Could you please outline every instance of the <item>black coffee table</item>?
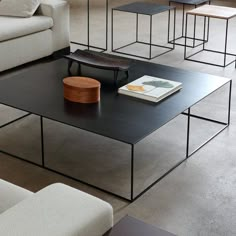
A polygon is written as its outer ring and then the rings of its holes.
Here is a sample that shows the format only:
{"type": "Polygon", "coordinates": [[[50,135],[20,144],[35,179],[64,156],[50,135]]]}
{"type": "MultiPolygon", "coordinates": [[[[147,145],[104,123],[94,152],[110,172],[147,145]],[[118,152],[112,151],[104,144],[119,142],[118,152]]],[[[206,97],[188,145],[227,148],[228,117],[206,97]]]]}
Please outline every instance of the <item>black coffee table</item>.
{"type": "Polygon", "coordinates": [[[120,220],[111,230],[104,235],[105,236],[177,236],[173,234],[158,228],[154,226],[148,224],[130,216],[126,216],[120,220]]]}
{"type": "MultiPolygon", "coordinates": [[[[101,103],[89,105],[71,103],[64,100],[62,79],[67,76],[67,59],[61,59],[55,61],[37,65],[8,79],[0,80],[0,103],[30,113],[24,116],[34,114],[40,117],[42,161],[39,165],[43,167],[65,175],[115,195],[131,201],[136,199],[175,168],[228,126],[230,122],[231,80],[226,78],[200,73],[187,71],[162,65],[139,61],[135,61],[130,70],[130,81],[137,79],[145,74],[181,82],[183,83],[183,88],[178,92],[156,104],[117,94],[117,89],[107,85],[113,75],[106,71],[96,70],[82,66],[82,74],[95,78],[101,77],[105,82],[101,90],[101,103]],[[69,162],[69,155],[67,163],[63,159],[60,167],[55,168],[57,160],[51,165],[45,152],[47,142],[44,138],[46,128],[45,123],[48,119],[77,128],[90,136],[82,146],[100,138],[104,139],[101,149],[105,149],[104,156],[109,156],[111,162],[115,166],[108,166],[106,171],[96,173],[100,166],[106,168],[107,162],[96,160],[96,164],[89,165],[91,154],[82,154],[84,158],[89,160],[86,167],[75,169],[75,175],[72,171],[79,156],[74,159],[67,171],[60,169],[69,162]],[[183,130],[187,127],[186,136],[186,154],[179,160],[174,160],[158,176],[146,182],[145,176],[138,179],[144,182],[138,182],[137,176],[141,173],[136,166],[141,162],[141,168],[145,168],[145,161],[139,159],[139,145],[151,135],[180,114],[186,116],[187,123],[183,130]],[[229,86],[229,94],[227,120],[223,122],[191,114],[191,107],[215,91],[228,84],[229,86]],[[220,130],[192,152],[189,151],[190,121],[196,118],[222,125],[220,130]],[[124,168],[127,172],[121,176],[120,172],[116,173],[115,178],[124,182],[117,184],[113,181],[112,175],[117,169],[118,165],[121,172],[124,168]],[[119,192],[125,182],[125,194],[119,192]],[[93,180],[86,176],[94,173],[93,180]],[[105,146],[108,142],[112,143],[109,148],[105,146]],[[81,178],[80,173],[84,171],[85,175],[81,178]],[[104,181],[101,185],[96,181],[100,180],[104,181]],[[124,155],[120,155],[119,151],[123,151],[124,155]],[[117,156],[113,151],[118,151],[117,156]],[[112,186],[106,186],[110,182],[112,186]],[[112,147],[116,144],[118,148],[112,147]]],[[[1,152],[23,159],[21,156],[1,150],[1,152]]],[[[10,122],[0,127],[3,128],[15,121],[10,122]]],[[[149,168],[145,172],[149,174],[149,168]]],[[[83,136],[81,142],[85,141],[83,136]]],[[[99,149],[99,145],[94,146],[99,149]]]]}

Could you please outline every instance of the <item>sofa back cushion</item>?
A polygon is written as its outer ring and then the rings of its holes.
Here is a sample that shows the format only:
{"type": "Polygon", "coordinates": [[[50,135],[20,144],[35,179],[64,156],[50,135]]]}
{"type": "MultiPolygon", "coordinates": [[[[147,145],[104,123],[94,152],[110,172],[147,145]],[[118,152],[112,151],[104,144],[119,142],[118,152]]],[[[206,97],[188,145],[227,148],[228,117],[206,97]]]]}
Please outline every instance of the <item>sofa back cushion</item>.
{"type": "Polygon", "coordinates": [[[0,0],[0,15],[5,16],[27,17],[31,17],[35,12],[39,6],[40,4],[40,0],[0,0]]]}

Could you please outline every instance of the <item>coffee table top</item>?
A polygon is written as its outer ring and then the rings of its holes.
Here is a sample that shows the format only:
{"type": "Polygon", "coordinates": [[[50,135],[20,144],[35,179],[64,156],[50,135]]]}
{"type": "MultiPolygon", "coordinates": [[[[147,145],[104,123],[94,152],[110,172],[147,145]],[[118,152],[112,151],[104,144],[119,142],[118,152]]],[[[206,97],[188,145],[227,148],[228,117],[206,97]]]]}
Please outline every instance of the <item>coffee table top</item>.
{"type": "Polygon", "coordinates": [[[159,14],[159,13],[167,11],[171,9],[174,9],[174,7],[167,6],[163,5],[161,5],[154,3],[136,2],[128,4],[113,8],[113,10],[128,12],[132,13],[136,13],[146,15],[152,15],[159,14]]]}
{"type": "Polygon", "coordinates": [[[169,2],[182,3],[182,4],[195,5],[199,5],[210,1],[208,0],[169,0],[169,2]]]}
{"type": "MultiPolygon", "coordinates": [[[[230,81],[230,79],[201,73],[187,71],[175,68],[142,61],[135,61],[133,66],[130,69],[130,81],[137,79],[145,74],[171,80],[182,82],[183,86],[181,90],[158,103],[153,103],[118,94],[117,89],[113,89],[112,86],[106,86],[102,85],[101,92],[101,101],[97,104],[80,104],[74,103],[64,100],[63,93],[63,78],[67,77],[67,59],[60,59],[55,61],[39,64],[8,79],[0,80],[0,103],[69,125],[120,141],[130,144],[135,144],[156,130],[211,93],[230,81]]],[[[97,79],[101,78],[113,84],[113,72],[83,67],[82,71],[86,76],[97,79]]]]}
{"type": "Polygon", "coordinates": [[[104,235],[105,236],[177,236],[173,234],[163,230],[151,225],[147,224],[146,223],[134,218],[130,216],[126,216],[120,220],[111,230],[111,231],[104,235]]]}
{"type": "Polygon", "coordinates": [[[228,19],[232,18],[236,16],[236,8],[220,6],[210,5],[205,5],[200,7],[199,7],[195,9],[188,11],[187,10],[187,14],[202,16],[213,17],[213,18],[228,19]]]}

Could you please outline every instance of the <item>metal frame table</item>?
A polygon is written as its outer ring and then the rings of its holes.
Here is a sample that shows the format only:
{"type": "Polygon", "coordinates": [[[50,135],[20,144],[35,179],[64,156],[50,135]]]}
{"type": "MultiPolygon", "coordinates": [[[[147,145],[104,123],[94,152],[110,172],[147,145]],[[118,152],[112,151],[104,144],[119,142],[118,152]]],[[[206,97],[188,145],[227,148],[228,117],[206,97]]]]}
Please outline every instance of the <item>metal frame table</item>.
{"type": "MultiPolygon", "coordinates": [[[[112,48],[111,46],[112,51],[121,54],[150,60],[162,55],[173,50],[175,47],[175,45],[172,45],[171,47],[163,45],[153,44],[152,40],[153,30],[153,16],[160,13],[173,10],[174,12],[174,20],[173,35],[175,35],[176,10],[176,8],[175,7],[165,6],[154,3],[133,2],[135,3],[133,3],[116,7],[112,9],[112,21],[111,26],[112,24],[111,34],[112,48]],[[114,49],[114,11],[118,11],[127,13],[131,13],[136,14],[136,39],[135,41],[120,47],[114,49]],[[138,39],[139,27],[139,15],[146,15],[150,17],[150,27],[149,42],[145,42],[141,41],[138,39]],[[136,54],[127,53],[119,51],[120,50],[137,43],[143,44],[149,46],[149,56],[147,57],[143,56],[139,56],[136,54]],[[152,47],[158,47],[167,49],[167,51],[158,54],[154,56],[152,56],[152,47]]],[[[170,21],[170,16],[168,19],[168,27],[169,29],[170,21]]]]}
{"type": "MultiPolygon", "coordinates": [[[[211,0],[169,0],[169,5],[170,7],[172,3],[177,4],[182,4],[182,21],[181,26],[182,24],[182,30],[181,28],[182,34],[179,36],[177,36],[172,39],[170,39],[170,33],[168,35],[168,42],[180,46],[185,46],[185,43],[179,43],[175,41],[186,38],[185,37],[185,31],[184,33],[185,25],[185,13],[186,11],[185,6],[187,5],[192,6],[195,8],[207,3],[210,5],[211,4],[211,0]]],[[[196,26],[197,22],[196,21],[196,16],[194,19],[194,30],[193,37],[187,37],[188,39],[192,39],[193,41],[194,42],[190,45],[187,45],[187,47],[189,47],[193,48],[196,46],[202,45],[203,41],[207,42],[208,41],[209,33],[209,26],[210,22],[208,18],[208,29],[206,37],[207,37],[206,39],[204,38],[205,39],[196,38],[196,26]],[[196,45],[196,41],[199,41],[202,42],[196,45]]],[[[170,32],[170,25],[169,26],[168,32],[170,32]]],[[[169,19],[170,17],[170,12],[169,14],[169,19]]]]}
{"type": "Polygon", "coordinates": [[[90,1],[92,0],[87,0],[87,43],[82,43],[74,41],[71,41],[72,45],[73,44],[79,45],[87,47],[88,50],[90,50],[90,48],[95,49],[101,50],[101,52],[107,51],[108,47],[108,0],[104,0],[106,1],[105,12],[106,17],[105,30],[105,47],[100,47],[93,45],[90,44],[90,37],[91,39],[90,32],[90,1]]]}
{"type": "Polygon", "coordinates": [[[146,223],[130,216],[125,216],[125,217],[121,219],[118,223],[113,226],[111,230],[110,230],[102,236],[141,236],[139,235],[146,236],[178,236],[176,235],[146,223]]]}
{"type": "Polygon", "coordinates": [[[235,53],[231,53],[227,52],[228,40],[229,20],[235,17],[236,15],[236,8],[227,7],[210,5],[205,5],[198,8],[191,10],[186,13],[185,39],[184,58],[186,60],[187,60],[215,66],[224,67],[225,67],[235,62],[235,68],[236,66],[236,59],[230,60],[232,61],[227,62],[227,56],[236,57],[236,51],[235,53]],[[198,46],[202,46],[202,49],[192,54],[187,55],[187,46],[188,24],[188,18],[189,16],[200,17],[204,17],[204,26],[203,39],[205,38],[206,20],[206,18],[213,18],[225,20],[226,24],[224,51],[219,51],[210,49],[206,47],[206,43],[204,40],[202,44],[198,46]],[[200,53],[205,51],[219,54],[223,54],[223,63],[220,64],[197,60],[198,59],[191,59],[191,58],[200,53]]]}
{"type": "MultiPolygon", "coordinates": [[[[67,76],[67,62],[64,58],[56,61],[45,63],[33,67],[8,79],[0,80],[0,103],[26,112],[25,115],[0,126],[1,129],[32,114],[40,118],[40,143],[41,153],[37,162],[31,157],[27,157],[14,153],[12,149],[5,150],[1,143],[0,153],[6,154],[23,160],[81,182],[98,189],[129,201],[134,201],[147,191],[158,182],[229,126],[230,118],[232,80],[207,74],[199,73],[141,61],[136,61],[134,66],[130,70],[130,82],[146,74],[180,82],[184,85],[181,90],[156,104],[146,102],[117,94],[117,90],[104,86],[101,90],[101,99],[100,104],[91,105],[77,104],[65,102],[63,95],[63,86],[62,79],[67,76]],[[182,114],[184,118],[183,128],[184,137],[181,155],[177,159],[176,152],[170,163],[166,163],[166,158],[161,159],[159,150],[152,146],[151,155],[154,159],[147,159],[147,155],[140,159],[140,153],[144,145],[148,145],[145,140],[175,118],[182,114]],[[58,159],[60,153],[48,155],[47,150],[51,142],[47,142],[47,124],[49,122],[66,125],[77,129],[80,137],[79,151],[82,150],[82,154],[76,152],[74,159],[71,153],[58,159]],[[227,121],[221,121],[201,116],[191,111],[191,107],[211,94],[224,86],[229,86],[229,93],[226,98],[227,114],[227,121]],[[201,140],[201,144],[190,149],[190,130],[192,118],[220,125],[219,129],[205,141],[201,140]],[[97,147],[100,142],[102,144],[100,152],[96,149],[94,154],[90,152],[92,147],[97,147]],[[81,159],[87,161],[83,167],[80,161],[77,167],[76,162],[81,159]],[[146,169],[147,165],[155,166],[154,170],[146,169]],[[157,169],[164,160],[164,169],[157,169]],[[104,155],[108,157],[105,163],[103,158],[98,162],[104,155]],[[108,159],[112,165],[106,169],[108,159]],[[90,159],[94,157],[95,165],[90,159]],[[142,178],[138,178],[140,172],[141,170],[142,178]],[[115,154],[113,150],[120,150],[115,154]],[[143,176],[147,175],[148,181],[143,176]],[[121,169],[117,168],[121,164],[121,169]],[[125,170],[125,175],[122,174],[125,170]]],[[[98,71],[83,67],[82,71],[83,75],[96,78],[98,71]]],[[[52,142],[57,136],[57,128],[52,131],[52,142]]],[[[103,72],[102,79],[106,76],[110,79],[109,72],[103,72]]],[[[163,151],[168,153],[169,147],[163,151]]],[[[38,124],[34,121],[33,125],[38,124]]]]}

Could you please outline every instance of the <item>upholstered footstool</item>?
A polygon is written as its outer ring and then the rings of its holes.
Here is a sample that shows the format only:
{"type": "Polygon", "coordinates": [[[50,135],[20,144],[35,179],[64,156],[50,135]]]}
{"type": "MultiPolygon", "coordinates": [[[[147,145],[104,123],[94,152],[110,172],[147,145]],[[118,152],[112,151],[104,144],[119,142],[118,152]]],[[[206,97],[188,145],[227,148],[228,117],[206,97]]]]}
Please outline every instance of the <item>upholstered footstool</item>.
{"type": "Polygon", "coordinates": [[[0,188],[1,192],[0,196],[2,201],[2,191],[6,188],[9,194],[12,189],[12,195],[14,195],[17,191],[18,197],[8,203],[8,206],[13,205],[14,206],[7,210],[0,214],[0,235],[9,236],[23,235],[54,236],[101,236],[111,228],[113,224],[113,211],[111,205],[97,198],[73,188],[59,183],[51,185],[34,194],[26,191],[26,192],[16,186],[9,184],[9,188],[6,186],[8,183],[1,181],[0,188]],[[15,205],[14,205],[17,201],[19,202],[15,205]]]}

